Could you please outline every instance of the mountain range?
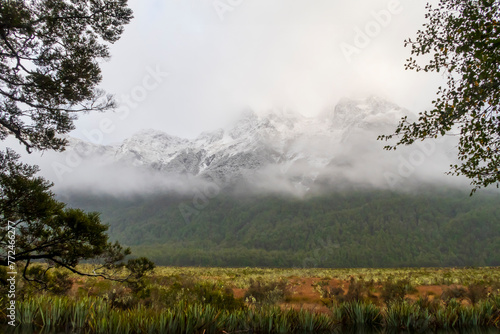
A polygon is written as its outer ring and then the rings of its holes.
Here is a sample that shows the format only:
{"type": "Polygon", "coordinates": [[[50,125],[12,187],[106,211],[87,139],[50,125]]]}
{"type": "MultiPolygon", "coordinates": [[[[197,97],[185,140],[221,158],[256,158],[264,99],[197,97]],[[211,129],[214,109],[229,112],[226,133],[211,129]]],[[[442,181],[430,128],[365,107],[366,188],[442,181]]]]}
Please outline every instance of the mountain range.
{"type": "Polygon", "coordinates": [[[222,129],[203,133],[193,139],[179,138],[157,130],[144,130],[115,145],[103,145],[73,138],[66,152],[49,158],[59,180],[55,182],[57,195],[69,206],[100,212],[102,221],[109,225],[109,238],[131,247],[136,256],[146,256],[162,265],[360,267],[499,265],[500,217],[497,192],[481,192],[469,198],[470,187],[462,188],[463,181],[444,174],[456,155],[453,138],[422,142],[396,151],[384,151],[385,143],[377,140],[379,135],[393,132],[400,117],[412,113],[377,96],[359,100],[343,99],[335,106],[314,117],[305,117],[298,113],[284,109],[258,113],[248,110],[222,129]]]}
{"type": "MultiPolygon", "coordinates": [[[[101,145],[69,137],[69,147],[65,153],[55,158],[52,164],[59,178],[67,171],[65,163],[72,154],[84,162],[71,169],[73,171],[82,165],[92,169],[91,178],[86,184],[98,184],[99,175],[108,175],[103,170],[121,170],[128,179],[155,179],[154,186],[174,187],[180,183],[209,182],[224,187],[244,184],[255,191],[295,193],[301,195],[313,191],[350,184],[388,188],[397,186],[401,183],[416,183],[420,179],[425,179],[429,182],[441,177],[448,167],[443,161],[452,161],[452,145],[431,143],[402,150],[397,154],[383,150],[384,143],[376,140],[379,135],[391,133],[402,116],[408,115],[409,111],[383,99],[373,96],[361,100],[343,99],[334,107],[324,111],[315,117],[306,117],[288,109],[277,109],[258,114],[251,110],[243,111],[238,119],[223,128],[201,134],[195,139],[180,138],[157,130],[143,130],[116,145],[101,145]],[[99,165],[101,172],[95,170],[99,165]]],[[[85,173],[83,169],[65,178],[66,184],[71,184],[71,179],[81,179],[85,173]]],[[[109,175],[116,181],[116,175],[109,175]]]]}

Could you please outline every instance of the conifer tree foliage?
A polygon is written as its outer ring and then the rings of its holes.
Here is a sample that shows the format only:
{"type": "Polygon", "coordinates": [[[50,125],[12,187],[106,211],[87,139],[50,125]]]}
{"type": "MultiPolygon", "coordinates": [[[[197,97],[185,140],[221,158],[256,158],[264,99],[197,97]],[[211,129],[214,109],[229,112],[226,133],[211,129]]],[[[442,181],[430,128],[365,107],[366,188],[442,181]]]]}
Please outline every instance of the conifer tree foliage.
{"type": "MultiPolygon", "coordinates": [[[[62,151],[67,143],[62,136],[74,128],[74,123],[77,113],[108,110],[116,106],[113,98],[97,88],[102,78],[99,62],[109,58],[109,44],[116,42],[131,19],[132,13],[125,0],[1,0],[0,4],[0,141],[12,134],[30,153],[34,150],[51,150],[62,151]]],[[[144,258],[124,260],[131,250],[108,240],[107,226],[102,223],[98,213],[66,208],[64,203],[58,201],[50,190],[52,184],[41,177],[37,177],[38,167],[19,163],[19,155],[10,149],[0,152],[0,227],[3,232],[0,236],[0,267],[14,262],[22,267],[24,279],[47,285],[47,272],[53,267],[61,267],[81,275],[101,277],[121,281],[136,282],[146,273],[154,269],[154,263],[144,258]],[[91,260],[99,265],[91,272],[83,272],[76,266],[83,261],[91,260]],[[30,270],[32,263],[42,261],[48,265],[42,269],[30,270]]]]}
{"type": "Polygon", "coordinates": [[[94,212],[87,213],[78,209],[65,208],[65,204],[56,200],[49,188],[53,185],[43,178],[35,175],[38,171],[37,167],[27,165],[19,162],[19,155],[8,148],[6,152],[0,152],[0,228],[4,231],[15,231],[15,238],[9,238],[9,233],[1,233],[0,238],[0,265],[6,266],[11,263],[22,264],[23,275],[27,279],[43,282],[43,276],[48,270],[43,271],[39,277],[27,277],[28,267],[35,262],[45,261],[48,265],[47,269],[54,267],[62,267],[81,275],[101,277],[123,281],[140,279],[145,273],[152,270],[154,266],[151,262],[143,258],[130,260],[126,263],[122,261],[131,252],[117,243],[110,243],[106,234],[108,226],[102,224],[98,213],[94,212]],[[76,267],[83,260],[93,260],[100,264],[92,273],[84,273],[76,267]],[[129,274],[125,276],[117,276],[113,274],[122,267],[129,269],[129,274]]]}
{"type": "Polygon", "coordinates": [[[109,110],[115,106],[113,98],[96,87],[102,78],[99,62],[109,57],[109,44],[117,41],[132,17],[132,11],[127,6],[127,0],[1,0],[0,5],[0,139],[4,139],[9,135],[14,135],[28,150],[39,149],[63,150],[66,141],[56,135],[68,133],[74,128],[73,123],[78,112],[101,111],[109,110]]]}
{"type": "Polygon", "coordinates": [[[412,123],[404,116],[393,134],[380,136],[379,139],[389,139],[396,136],[398,140],[395,145],[387,145],[386,149],[395,149],[399,145],[408,145],[427,138],[435,138],[448,134],[459,135],[458,154],[460,164],[452,165],[449,173],[453,175],[464,175],[470,179],[474,190],[494,184],[499,185],[500,177],[500,0],[440,0],[436,8],[427,4],[426,24],[423,29],[418,31],[416,39],[405,40],[405,45],[411,47],[411,54],[429,59],[426,64],[420,66],[414,58],[409,58],[405,68],[412,70],[430,72],[443,72],[447,80],[447,85],[438,89],[436,101],[432,101],[434,109],[420,113],[418,120],[412,123]]]}

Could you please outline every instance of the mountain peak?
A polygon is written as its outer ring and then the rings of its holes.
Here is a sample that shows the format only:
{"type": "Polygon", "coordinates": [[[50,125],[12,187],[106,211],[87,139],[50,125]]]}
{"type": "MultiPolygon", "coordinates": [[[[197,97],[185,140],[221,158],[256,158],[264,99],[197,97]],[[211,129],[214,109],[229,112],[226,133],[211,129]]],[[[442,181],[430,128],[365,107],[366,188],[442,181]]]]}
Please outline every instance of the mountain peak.
{"type": "Polygon", "coordinates": [[[228,132],[229,136],[233,139],[237,139],[245,136],[249,133],[254,132],[258,124],[259,119],[256,113],[253,110],[247,109],[242,111],[239,118],[230,126],[228,132]]]}
{"type": "Polygon", "coordinates": [[[356,124],[361,125],[367,122],[378,122],[378,118],[385,119],[382,123],[386,123],[390,119],[401,116],[403,109],[391,102],[383,98],[376,96],[370,96],[362,99],[348,98],[342,98],[334,107],[327,110],[320,115],[331,122],[332,122],[335,127],[342,126],[340,127],[350,126],[356,124]]]}

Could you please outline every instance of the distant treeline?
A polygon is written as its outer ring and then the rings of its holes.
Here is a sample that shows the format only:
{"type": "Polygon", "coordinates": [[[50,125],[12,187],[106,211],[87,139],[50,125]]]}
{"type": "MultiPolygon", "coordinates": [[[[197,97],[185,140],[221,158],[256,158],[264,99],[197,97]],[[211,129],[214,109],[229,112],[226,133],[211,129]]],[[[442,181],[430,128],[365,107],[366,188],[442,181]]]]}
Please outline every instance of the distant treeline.
{"type": "Polygon", "coordinates": [[[233,196],[221,194],[212,199],[164,194],[119,198],[108,196],[71,196],[64,199],[73,205],[89,210],[102,212],[102,220],[110,225],[110,237],[130,246],[135,255],[148,257],[159,265],[200,266],[323,267],[396,267],[419,266],[500,266],[500,194],[482,193],[469,197],[467,192],[452,190],[430,190],[408,193],[377,190],[365,191],[346,191],[299,200],[274,196],[233,196]]]}

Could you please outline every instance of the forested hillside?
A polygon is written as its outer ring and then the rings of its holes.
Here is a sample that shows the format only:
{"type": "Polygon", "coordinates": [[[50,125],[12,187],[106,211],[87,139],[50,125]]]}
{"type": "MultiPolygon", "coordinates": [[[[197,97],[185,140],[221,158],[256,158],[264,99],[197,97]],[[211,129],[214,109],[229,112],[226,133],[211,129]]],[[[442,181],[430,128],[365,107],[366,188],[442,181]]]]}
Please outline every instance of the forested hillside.
{"type": "Polygon", "coordinates": [[[415,194],[376,190],[368,191],[349,191],[301,199],[284,198],[276,196],[240,196],[220,195],[197,207],[193,206],[193,198],[165,194],[120,198],[108,196],[69,196],[64,200],[81,208],[102,212],[102,220],[110,225],[110,236],[133,249],[135,255],[148,257],[160,265],[309,267],[390,267],[415,266],[500,266],[500,195],[482,193],[469,198],[468,193],[454,190],[422,191],[415,194]],[[190,213],[190,219],[185,219],[186,212],[190,213]]]}

